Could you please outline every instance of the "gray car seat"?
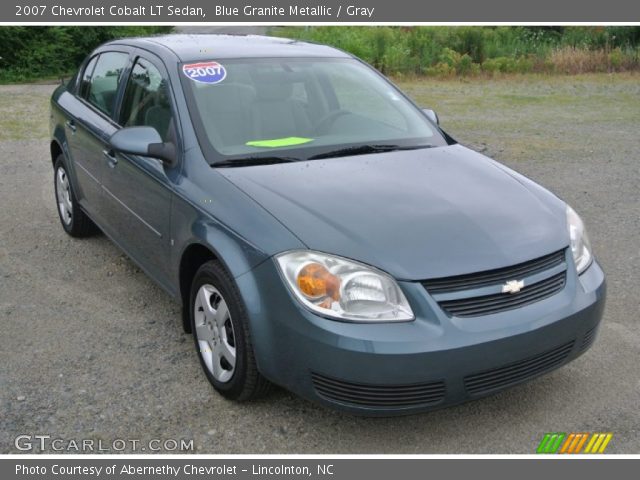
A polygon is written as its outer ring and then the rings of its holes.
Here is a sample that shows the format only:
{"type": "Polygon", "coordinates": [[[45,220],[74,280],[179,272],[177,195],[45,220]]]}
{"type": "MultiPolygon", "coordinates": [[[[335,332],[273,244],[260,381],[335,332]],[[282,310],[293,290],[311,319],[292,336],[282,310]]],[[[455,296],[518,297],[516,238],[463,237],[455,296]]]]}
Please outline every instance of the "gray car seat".
{"type": "Polygon", "coordinates": [[[311,130],[311,123],[301,101],[292,98],[293,83],[286,80],[286,75],[274,76],[263,82],[256,82],[256,99],[251,106],[251,113],[253,132],[256,139],[273,139],[294,136],[308,136],[311,130]]]}
{"type": "Polygon", "coordinates": [[[156,129],[164,142],[169,138],[169,126],[171,119],[171,113],[169,105],[154,105],[147,110],[145,114],[145,124],[156,129]]]}
{"type": "Polygon", "coordinates": [[[221,147],[239,145],[243,145],[248,141],[252,140],[250,131],[247,127],[250,123],[250,106],[255,98],[255,90],[250,86],[238,83],[223,83],[213,85],[199,86],[196,92],[196,100],[199,104],[201,112],[203,124],[214,144],[221,147]]]}

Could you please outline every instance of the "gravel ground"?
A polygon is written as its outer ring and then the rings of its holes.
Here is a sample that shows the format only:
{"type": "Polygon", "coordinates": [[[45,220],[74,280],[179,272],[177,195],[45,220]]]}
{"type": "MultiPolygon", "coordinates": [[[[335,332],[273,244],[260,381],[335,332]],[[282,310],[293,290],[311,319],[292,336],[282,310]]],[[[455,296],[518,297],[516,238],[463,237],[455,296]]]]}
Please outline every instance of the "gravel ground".
{"type": "Polygon", "coordinates": [[[177,325],[180,309],[104,236],[75,241],[63,233],[55,211],[48,146],[47,104],[53,85],[0,86],[0,291],[0,453],[14,452],[13,440],[17,434],[47,434],[68,439],[101,439],[108,444],[115,438],[150,440],[156,438],[192,439],[199,453],[533,453],[544,431],[613,431],[609,453],[639,453],[640,387],[639,281],[640,209],[638,154],[640,150],[640,84],[638,76],[599,76],[460,81],[400,82],[416,100],[439,111],[443,126],[457,139],[499,159],[548,187],[570,202],[585,218],[598,257],[608,275],[609,295],[603,327],[594,347],[577,361],[547,376],[488,398],[435,412],[403,418],[381,419],[356,418],[320,408],[279,389],[262,401],[246,404],[232,404],[213,392],[200,370],[191,340],[177,325]]]}

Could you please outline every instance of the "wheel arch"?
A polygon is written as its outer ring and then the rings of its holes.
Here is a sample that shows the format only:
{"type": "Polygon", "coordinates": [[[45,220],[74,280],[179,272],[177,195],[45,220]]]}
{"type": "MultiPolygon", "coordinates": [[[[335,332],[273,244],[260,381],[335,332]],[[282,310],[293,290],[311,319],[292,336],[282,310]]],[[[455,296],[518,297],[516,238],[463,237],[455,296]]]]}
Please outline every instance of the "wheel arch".
{"type": "Polygon", "coordinates": [[[220,257],[211,247],[198,243],[192,243],[183,250],[180,260],[178,273],[179,281],[179,293],[182,304],[182,322],[183,330],[187,333],[191,333],[191,326],[189,317],[190,295],[191,285],[194,277],[199,268],[205,263],[209,261],[220,261],[220,257]]]}
{"type": "Polygon", "coordinates": [[[55,163],[58,157],[62,154],[64,154],[64,151],[62,147],[57,139],[53,139],[50,144],[50,150],[52,166],[56,164],[55,163]]]}
{"type": "Polygon", "coordinates": [[[175,242],[177,246],[174,267],[175,277],[178,290],[178,296],[183,306],[182,311],[183,327],[184,331],[190,333],[189,306],[191,284],[196,272],[204,262],[215,260],[229,273],[230,278],[235,279],[251,270],[267,258],[269,254],[259,249],[248,241],[214,219],[197,210],[179,201],[173,204],[172,218],[176,219],[173,227],[176,235],[175,242]]]}

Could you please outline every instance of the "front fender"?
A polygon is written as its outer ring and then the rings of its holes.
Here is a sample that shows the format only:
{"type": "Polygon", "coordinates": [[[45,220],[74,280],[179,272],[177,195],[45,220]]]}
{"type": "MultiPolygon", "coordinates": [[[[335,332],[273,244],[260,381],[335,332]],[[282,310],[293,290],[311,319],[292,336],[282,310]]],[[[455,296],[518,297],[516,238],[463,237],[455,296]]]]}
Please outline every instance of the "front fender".
{"type": "MultiPolygon", "coordinates": [[[[269,257],[258,248],[225,227],[215,220],[199,212],[191,212],[194,216],[191,223],[190,234],[179,240],[181,244],[175,249],[178,253],[175,268],[178,275],[180,264],[186,250],[196,244],[207,248],[224,266],[234,279],[247,272],[269,257]]],[[[181,215],[175,209],[173,214],[181,215]]]]}
{"type": "Polygon", "coordinates": [[[182,274],[193,275],[198,265],[185,265],[186,271],[182,267],[184,262],[200,261],[200,258],[190,256],[193,247],[200,251],[204,248],[220,261],[233,278],[239,277],[264,261],[268,255],[211,217],[206,213],[198,209],[188,201],[176,195],[173,200],[172,211],[172,261],[173,281],[178,297],[183,305],[182,318],[182,327],[186,333],[190,331],[190,323],[187,307],[189,287],[185,282],[190,280],[181,278],[182,274]]]}

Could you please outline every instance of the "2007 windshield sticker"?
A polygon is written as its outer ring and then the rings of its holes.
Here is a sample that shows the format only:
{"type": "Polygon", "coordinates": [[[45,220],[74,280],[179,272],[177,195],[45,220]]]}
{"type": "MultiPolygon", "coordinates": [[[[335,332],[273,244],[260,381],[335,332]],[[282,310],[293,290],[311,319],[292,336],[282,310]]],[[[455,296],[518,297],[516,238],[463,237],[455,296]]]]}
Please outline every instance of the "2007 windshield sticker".
{"type": "Polygon", "coordinates": [[[216,84],[222,82],[225,78],[227,73],[225,67],[217,62],[213,61],[203,62],[183,65],[183,73],[189,78],[197,82],[208,84],[216,84]]]}

